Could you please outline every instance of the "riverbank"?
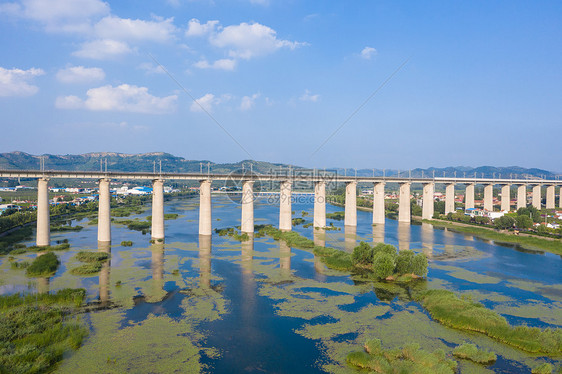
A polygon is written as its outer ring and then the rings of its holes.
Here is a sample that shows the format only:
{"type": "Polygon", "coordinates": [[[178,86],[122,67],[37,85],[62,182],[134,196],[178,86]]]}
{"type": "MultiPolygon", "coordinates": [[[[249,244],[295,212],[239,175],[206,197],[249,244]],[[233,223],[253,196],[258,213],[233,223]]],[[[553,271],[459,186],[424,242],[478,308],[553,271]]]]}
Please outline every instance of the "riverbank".
{"type": "Polygon", "coordinates": [[[431,224],[434,226],[446,228],[456,232],[473,235],[483,239],[493,240],[498,243],[516,244],[526,249],[544,251],[559,255],[562,255],[562,241],[560,240],[549,238],[543,238],[529,235],[500,232],[493,228],[478,227],[470,225],[454,222],[433,219],[431,220],[421,220],[421,222],[431,224]]]}

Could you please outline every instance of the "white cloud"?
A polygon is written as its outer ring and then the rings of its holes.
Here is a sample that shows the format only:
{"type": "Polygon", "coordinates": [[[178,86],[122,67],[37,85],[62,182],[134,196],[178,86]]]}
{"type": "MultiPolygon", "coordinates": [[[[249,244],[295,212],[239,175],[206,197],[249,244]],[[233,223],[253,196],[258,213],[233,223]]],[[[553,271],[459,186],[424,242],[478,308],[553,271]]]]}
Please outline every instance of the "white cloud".
{"type": "Polygon", "coordinates": [[[83,43],[80,49],[72,53],[74,56],[100,60],[104,60],[118,57],[132,52],[132,50],[126,43],[119,41],[108,39],[98,40],[83,43]]]}
{"type": "Polygon", "coordinates": [[[312,95],[309,90],[305,90],[305,92],[301,97],[300,95],[299,100],[303,101],[318,102],[320,95],[316,94],[312,95]]]}
{"type": "Polygon", "coordinates": [[[105,79],[105,72],[100,68],[86,68],[83,66],[74,66],[63,69],[61,69],[57,72],[56,76],[59,81],[63,83],[86,83],[98,81],[105,79]]]}
{"type": "Polygon", "coordinates": [[[164,74],[165,72],[163,68],[161,66],[152,64],[153,63],[143,63],[139,65],[139,68],[145,71],[149,74],[164,74]]]}
{"type": "Polygon", "coordinates": [[[190,109],[193,112],[201,112],[205,111],[210,112],[212,111],[213,105],[219,104],[220,103],[220,99],[216,98],[215,95],[208,93],[201,97],[191,104],[190,109]]]}
{"type": "Polygon", "coordinates": [[[172,112],[175,108],[175,104],[177,99],[177,95],[173,95],[161,98],[148,94],[148,88],[125,84],[115,87],[108,85],[87,90],[87,98],[83,100],[76,96],[57,97],[55,106],[60,109],[86,109],[94,111],[116,111],[140,113],[151,113],[155,114],[172,112]]]}
{"type": "Polygon", "coordinates": [[[0,67],[0,96],[6,97],[11,96],[31,96],[37,93],[39,89],[38,87],[30,83],[33,78],[44,74],[43,69],[32,68],[27,70],[23,70],[15,68],[11,69],[7,69],[0,67]]]}
{"type": "Polygon", "coordinates": [[[210,41],[213,45],[222,48],[228,48],[230,57],[248,59],[258,56],[266,55],[274,52],[282,48],[294,49],[300,46],[306,45],[306,43],[288,41],[276,38],[276,31],[267,26],[257,23],[247,24],[249,23],[242,23],[239,25],[232,25],[224,28],[211,36],[210,41]]]}
{"type": "Polygon", "coordinates": [[[22,0],[19,2],[3,4],[0,8],[0,13],[5,13],[14,16],[30,19],[41,23],[47,31],[58,32],[88,32],[91,28],[91,18],[108,14],[110,10],[108,4],[100,0],[22,0]]]}
{"type": "Polygon", "coordinates": [[[360,56],[363,58],[368,60],[375,56],[377,54],[377,50],[374,48],[367,46],[361,51],[360,56]]]}
{"type": "Polygon", "coordinates": [[[215,29],[220,21],[214,20],[208,21],[202,25],[198,19],[192,18],[188,23],[188,27],[186,31],[185,35],[189,37],[192,36],[205,36],[210,34],[215,31],[215,29]]]}
{"type": "Polygon", "coordinates": [[[254,94],[251,96],[244,96],[241,101],[240,108],[241,111],[247,111],[251,109],[255,106],[255,100],[261,95],[259,94],[254,94]]]}
{"type": "Polygon", "coordinates": [[[232,59],[220,59],[215,61],[211,64],[206,60],[200,60],[192,66],[202,69],[212,69],[232,71],[235,69],[236,65],[236,60],[232,59]]]}
{"type": "Polygon", "coordinates": [[[150,41],[163,42],[171,39],[176,29],[173,23],[173,18],[170,18],[162,20],[148,21],[137,19],[127,19],[114,16],[107,16],[99,21],[94,27],[95,34],[102,39],[125,40],[133,40],[138,41],[145,40],[150,41]]]}

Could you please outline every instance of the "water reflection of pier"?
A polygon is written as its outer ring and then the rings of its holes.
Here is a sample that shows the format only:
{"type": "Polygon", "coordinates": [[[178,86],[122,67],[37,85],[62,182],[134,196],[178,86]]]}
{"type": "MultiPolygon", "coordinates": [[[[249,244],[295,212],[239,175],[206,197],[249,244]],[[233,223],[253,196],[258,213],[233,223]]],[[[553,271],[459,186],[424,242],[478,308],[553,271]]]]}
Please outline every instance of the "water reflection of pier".
{"type": "Polygon", "coordinates": [[[399,222],[398,223],[398,246],[399,250],[408,250],[410,247],[410,238],[411,232],[410,234],[411,227],[409,223],[399,222]]]}
{"type": "Polygon", "coordinates": [[[200,287],[202,288],[209,289],[211,285],[210,283],[211,277],[211,247],[212,243],[210,235],[199,235],[199,256],[200,278],[200,287]]]}
{"type": "Polygon", "coordinates": [[[353,250],[356,246],[357,237],[356,233],[357,227],[348,225],[344,227],[345,233],[344,232],[345,241],[345,250],[348,252],[353,252],[353,250]]]}
{"type": "Polygon", "coordinates": [[[279,259],[280,273],[283,278],[289,278],[291,274],[291,248],[284,240],[279,240],[279,251],[280,249],[279,259]]]}
{"type": "Polygon", "coordinates": [[[109,286],[110,281],[111,255],[111,249],[110,242],[98,242],[98,252],[105,253],[109,255],[108,259],[102,263],[102,267],[100,271],[99,278],[99,300],[101,305],[104,306],[108,305],[110,295],[109,286]]]}
{"type": "Polygon", "coordinates": [[[434,229],[432,225],[428,223],[421,223],[421,237],[423,249],[423,253],[429,258],[433,257],[434,235],[434,229]]]}

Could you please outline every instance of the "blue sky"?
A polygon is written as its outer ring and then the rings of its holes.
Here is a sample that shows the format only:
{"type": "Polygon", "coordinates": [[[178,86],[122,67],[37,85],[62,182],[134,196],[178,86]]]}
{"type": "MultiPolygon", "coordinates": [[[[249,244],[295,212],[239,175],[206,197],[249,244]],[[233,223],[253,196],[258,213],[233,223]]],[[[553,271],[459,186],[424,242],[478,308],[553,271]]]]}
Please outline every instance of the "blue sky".
{"type": "Polygon", "coordinates": [[[560,156],[562,128],[562,3],[555,1],[421,1],[170,0],[166,1],[139,0],[106,2],[99,0],[17,0],[0,2],[0,121],[1,125],[0,152],[19,150],[35,154],[57,154],[108,151],[131,153],[163,151],[190,159],[207,159],[217,162],[232,162],[250,158],[313,167],[402,168],[487,165],[537,167],[561,172],[560,156]]]}

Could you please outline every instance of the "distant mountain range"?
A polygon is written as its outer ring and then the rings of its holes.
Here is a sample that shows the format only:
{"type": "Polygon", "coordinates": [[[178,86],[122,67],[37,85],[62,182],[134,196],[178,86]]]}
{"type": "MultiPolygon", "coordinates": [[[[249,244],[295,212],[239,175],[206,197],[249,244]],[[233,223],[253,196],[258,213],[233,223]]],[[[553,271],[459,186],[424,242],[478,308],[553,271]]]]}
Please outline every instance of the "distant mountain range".
{"type": "MultiPolygon", "coordinates": [[[[274,170],[293,168],[301,170],[305,168],[285,164],[260,161],[246,160],[235,163],[218,164],[207,160],[189,160],[162,152],[158,152],[139,154],[128,154],[109,152],[100,152],[77,155],[45,155],[39,156],[21,152],[0,153],[0,169],[39,169],[41,156],[45,159],[45,170],[54,170],[96,171],[101,169],[100,161],[105,169],[106,161],[108,171],[123,171],[127,172],[140,171],[158,171],[161,163],[163,172],[192,172],[207,171],[208,164],[212,172],[221,173],[227,173],[251,168],[256,173],[267,173],[274,170]]],[[[470,177],[475,175],[487,177],[518,178],[535,177],[553,179],[558,175],[550,171],[534,168],[529,169],[516,166],[503,167],[481,166],[476,168],[460,166],[456,167],[417,169],[410,170],[412,177],[429,176],[447,176],[470,177]]],[[[383,176],[406,176],[410,174],[408,170],[357,169],[357,176],[383,176]]],[[[334,168],[328,170],[342,175],[355,175],[355,169],[334,168]]]]}

